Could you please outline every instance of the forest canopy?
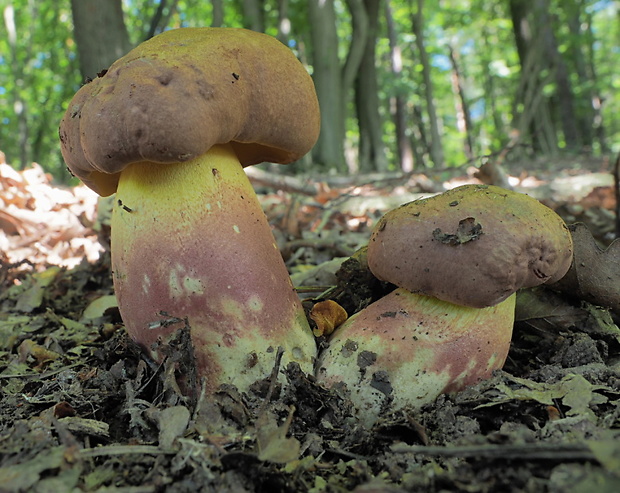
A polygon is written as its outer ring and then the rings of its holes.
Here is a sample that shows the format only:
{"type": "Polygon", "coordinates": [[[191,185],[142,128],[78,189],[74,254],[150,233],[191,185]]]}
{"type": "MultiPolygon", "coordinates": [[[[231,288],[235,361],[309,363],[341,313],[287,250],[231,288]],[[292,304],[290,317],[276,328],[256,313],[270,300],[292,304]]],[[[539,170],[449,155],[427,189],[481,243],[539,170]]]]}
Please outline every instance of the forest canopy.
{"type": "Polygon", "coordinates": [[[166,29],[202,26],[244,27],[273,35],[289,46],[312,74],[322,109],[322,134],[311,156],[318,170],[344,173],[454,167],[479,163],[483,157],[509,147],[515,160],[541,156],[551,159],[563,153],[605,156],[620,151],[620,100],[617,67],[620,56],[620,2],[609,0],[481,0],[442,0],[434,3],[421,0],[247,0],[235,2],[186,0],[2,0],[3,19],[0,37],[0,148],[9,163],[22,168],[37,161],[61,183],[69,179],[59,150],[57,126],[73,94],[87,78],[93,78],[133,46],[166,29]]]}

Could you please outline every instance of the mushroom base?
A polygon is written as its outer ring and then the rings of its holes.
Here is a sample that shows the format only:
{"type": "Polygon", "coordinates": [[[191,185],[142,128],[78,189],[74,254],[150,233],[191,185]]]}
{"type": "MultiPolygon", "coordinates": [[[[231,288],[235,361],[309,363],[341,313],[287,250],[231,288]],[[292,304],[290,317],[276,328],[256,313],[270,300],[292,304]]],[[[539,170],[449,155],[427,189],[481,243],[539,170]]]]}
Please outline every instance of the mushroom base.
{"type": "Polygon", "coordinates": [[[440,394],[459,390],[490,377],[493,371],[502,367],[508,354],[514,321],[515,294],[496,306],[481,309],[459,306],[422,295],[414,294],[400,287],[353,316],[333,333],[328,348],[318,357],[316,379],[329,387],[346,385],[353,403],[362,421],[369,426],[375,422],[381,410],[391,404],[393,409],[409,406],[418,407],[431,402],[440,394]]]}
{"type": "Polygon", "coordinates": [[[256,380],[269,376],[274,366],[278,346],[284,349],[282,365],[295,360],[305,372],[311,372],[316,352],[316,345],[301,305],[257,197],[236,156],[229,146],[216,146],[203,156],[183,163],[165,164],[145,162],[133,164],[122,172],[114,205],[112,224],[112,264],[115,289],[121,315],[131,338],[142,346],[157,361],[163,361],[166,343],[188,322],[198,378],[205,377],[207,392],[213,392],[222,384],[232,384],[244,392],[256,380]]]}

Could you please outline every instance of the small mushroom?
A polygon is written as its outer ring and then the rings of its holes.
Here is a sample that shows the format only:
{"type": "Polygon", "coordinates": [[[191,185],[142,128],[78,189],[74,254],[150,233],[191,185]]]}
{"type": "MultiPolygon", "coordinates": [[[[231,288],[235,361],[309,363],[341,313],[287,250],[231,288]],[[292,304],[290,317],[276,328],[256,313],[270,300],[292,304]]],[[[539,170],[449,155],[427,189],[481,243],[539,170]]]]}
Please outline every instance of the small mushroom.
{"type": "Polygon", "coordinates": [[[555,213],[530,197],[493,186],[466,186],[433,197],[409,203],[389,212],[380,220],[372,234],[367,252],[368,267],[377,278],[395,284],[398,288],[354,315],[334,332],[317,362],[316,372],[317,380],[331,387],[346,383],[361,420],[368,425],[373,424],[383,407],[418,407],[433,401],[441,393],[457,391],[491,376],[493,371],[502,367],[508,354],[514,321],[515,292],[520,288],[557,280],[568,270],[572,256],[572,242],[565,224],[555,213]]]}
{"type": "Polygon", "coordinates": [[[74,96],[60,124],[61,151],[70,170],[88,186],[103,196],[116,192],[112,223],[111,253],[115,289],[120,311],[129,335],[158,362],[164,357],[160,348],[187,322],[191,335],[198,377],[206,377],[207,391],[212,392],[222,383],[234,384],[242,391],[271,372],[278,347],[284,348],[283,364],[295,360],[308,373],[316,354],[316,344],[266,218],[243,167],[265,161],[287,164],[300,158],[313,147],[319,132],[319,108],[311,77],[289,49],[270,36],[242,29],[214,28],[186,28],[167,31],[145,42],[114,63],[105,74],[82,87],[74,96]]]}

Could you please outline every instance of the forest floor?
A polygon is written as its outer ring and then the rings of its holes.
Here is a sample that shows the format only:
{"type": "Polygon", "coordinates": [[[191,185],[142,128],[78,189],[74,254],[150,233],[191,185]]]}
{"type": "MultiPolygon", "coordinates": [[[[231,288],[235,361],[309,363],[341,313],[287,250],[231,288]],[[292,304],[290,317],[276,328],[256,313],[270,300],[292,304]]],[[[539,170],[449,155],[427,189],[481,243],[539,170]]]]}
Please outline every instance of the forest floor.
{"type": "MultiPolygon", "coordinates": [[[[109,218],[104,201],[98,210],[96,196],[83,188],[55,188],[37,165],[18,173],[0,163],[0,353],[0,492],[345,492],[455,491],[474,492],[619,492],[620,479],[620,241],[605,251],[583,243],[580,280],[604,288],[601,293],[589,288],[537,289],[520,292],[512,345],[505,367],[489,380],[454,395],[444,395],[422,409],[386,410],[371,429],[356,420],[348,396],[323,388],[293,365],[282,369],[289,383],[266,392],[263,384],[244,394],[228,386],[212,397],[190,401],[178,392],[173,364],[157,365],[145,358],[126,335],[113,297],[108,250],[109,218]]],[[[324,182],[294,179],[275,183],[271,174],[259,172],[252,178],[300,294],[309,297],[338,284],[342,304],[359,305],[357,288],[344,285],[336,274],[342,261],[367,242],[371,228],[383,213],[401,203],[475,179],[464,170],[382,177],[329,178],[324,182]]],[[[583,159],[524,169],[507,167],[510,183],[554,208],[569,223],[582,222],[602,246],[610,245],[615,236],[615,198],[610,164],[583,159]]]]}

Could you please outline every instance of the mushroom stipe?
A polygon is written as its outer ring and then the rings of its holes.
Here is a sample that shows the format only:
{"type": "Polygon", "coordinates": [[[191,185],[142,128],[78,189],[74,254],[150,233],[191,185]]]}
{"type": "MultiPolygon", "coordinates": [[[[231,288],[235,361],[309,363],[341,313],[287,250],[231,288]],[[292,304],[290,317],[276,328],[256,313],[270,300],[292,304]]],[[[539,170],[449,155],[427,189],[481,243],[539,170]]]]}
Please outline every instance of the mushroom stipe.
{"type": "Polygon", "coordinates": [[[329,347],[320,355],[316,372],[317,381],[331,387],[345,383],[361,421],[369,426],[375,423],[381,410],[388,407],[396,409],[406,406],[418,407],[431,402],[441,393],[458,391],[490,377],[493,371],[502,367],[508,354],[514,321],[515,295],[495,306],[482,309],[459,306],[399,288],[375,302],[353,316],[335,331],[329,341],[329,347]]]}
{"type": "Polygon", "coordinates": [[[214,392],[220,384],[227,383],[246,389],[255,381],[268,375],[272,368],[276,350],[280,345],[284,350],[283,362],[297,361],[305,372],[311,372],[316,350],[314,339],[264,214],[249,181],[230,146],[215,146],[202,157],[183,163],[153,165],[147,162],[131,164],[121,175],[112,221],[112,257],[115,288],[120,310],[129,335],[157,361],[162,361],[163,355],[152,349],[173,336],[185,318],[189,323],[199,376],[206,377],[207,391],[214,392]],[[180,323],[159,323],[162,311],[180,323]],[[136,204],[129,215],[120,204],[136,204]]]}

